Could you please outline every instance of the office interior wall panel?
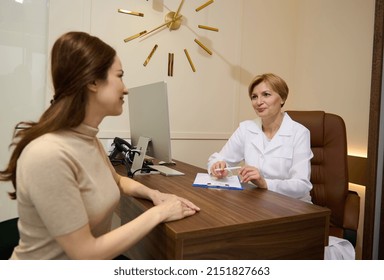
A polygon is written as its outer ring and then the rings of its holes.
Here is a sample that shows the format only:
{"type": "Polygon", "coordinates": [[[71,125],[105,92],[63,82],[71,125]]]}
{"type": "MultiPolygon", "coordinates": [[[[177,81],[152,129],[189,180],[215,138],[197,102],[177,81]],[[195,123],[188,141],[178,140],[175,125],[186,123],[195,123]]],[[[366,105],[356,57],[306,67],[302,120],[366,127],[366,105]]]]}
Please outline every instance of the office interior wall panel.
{"type": "MultiPolygon", "coordinates": [[[[44,108],[45,87],[46,79],[46,44],[47,16],[48,12],[47,5],[49,1],[45,0],[16,1],[12,0],[1,0],[0,5],[0,86],[1,91],[0,112],[0,169],[5,168],[8,163],[11,152],[9,145],[12,140],[13,130],[17,123],[21,121],[36,121],[44,108]]],[[[0,193],[0,221],[17,216],[16,202],[9,199],[7,192],[13,190],[11,183],[5,183],[1,182],[0,193]]]]}
{"type": "Polygon", "coordinates": [[[347,128],[348,152],[363,157],[367,156],[370,89],[375,5],[375,0],[362,1],[358,0],[337,0],[311,1],[299,0],[297,19],[297,33],[294,71],[295,75],[292,84],[292,92],[287,104],[290,108],[303,109],[322,110],[340,115],[344,120],[347,128]]]}

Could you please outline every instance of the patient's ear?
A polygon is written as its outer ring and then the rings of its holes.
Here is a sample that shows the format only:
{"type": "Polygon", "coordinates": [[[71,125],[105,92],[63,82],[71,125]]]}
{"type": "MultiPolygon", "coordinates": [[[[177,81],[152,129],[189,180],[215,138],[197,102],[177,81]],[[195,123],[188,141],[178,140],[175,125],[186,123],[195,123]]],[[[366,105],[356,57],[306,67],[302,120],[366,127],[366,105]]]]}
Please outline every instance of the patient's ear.
{"type": "Polygon", "coordinates": [[[97,90],[97,85],[96,81],[92,81],[94,82],[88,84],[87,87],[91,92],[96,92],[97,90]]]}

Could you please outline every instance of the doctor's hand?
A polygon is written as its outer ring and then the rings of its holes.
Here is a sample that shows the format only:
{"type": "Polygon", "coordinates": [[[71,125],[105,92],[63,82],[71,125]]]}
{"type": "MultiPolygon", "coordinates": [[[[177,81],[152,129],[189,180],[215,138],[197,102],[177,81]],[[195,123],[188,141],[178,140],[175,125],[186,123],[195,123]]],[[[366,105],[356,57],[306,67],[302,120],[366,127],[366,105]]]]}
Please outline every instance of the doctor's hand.
{"type": "Polygon", "coordinates": [[[241,168],[238,173],[239,174],[241,178],[241,182],[244,183],[252,182],[252,183],[261,188],[267,189],[267,184],[264,178],[261,174],[259,170],[255,167],[251,166],[245,166],[241,168]]]}
{"type": "Polygon", "coordinates": [[[218,161],[212,165],[210,169],[210,173],[211,175],[216,177],[219,179],[223,178],[227,176],[228,176],[228,172],[229,171],[225,170],[226,166],[227,166],[225,161],[218,161]]]}

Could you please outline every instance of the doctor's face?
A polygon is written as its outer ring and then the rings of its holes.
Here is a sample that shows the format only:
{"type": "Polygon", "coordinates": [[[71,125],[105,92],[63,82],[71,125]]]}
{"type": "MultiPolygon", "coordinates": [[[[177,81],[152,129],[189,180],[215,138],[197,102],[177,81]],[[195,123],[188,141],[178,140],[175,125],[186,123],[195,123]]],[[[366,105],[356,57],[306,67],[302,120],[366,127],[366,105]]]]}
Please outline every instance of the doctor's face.
{"type": "Polygon", "coordinates": [[[281,111],[281,107],[284,102],[279,94],[271,89],[271,88],[266,82],[262,82],[254,87],[253,91],[251,95],[251,99],[252,105],[256,113],[261,119],[265,119],[277,117],[281,111]]]}

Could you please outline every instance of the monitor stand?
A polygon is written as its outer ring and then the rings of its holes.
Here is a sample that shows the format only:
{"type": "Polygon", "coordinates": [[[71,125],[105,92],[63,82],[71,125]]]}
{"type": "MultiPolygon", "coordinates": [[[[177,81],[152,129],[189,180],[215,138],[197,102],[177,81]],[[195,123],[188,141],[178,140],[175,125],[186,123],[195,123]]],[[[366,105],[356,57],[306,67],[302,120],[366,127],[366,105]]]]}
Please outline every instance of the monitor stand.
{"type": "Polygon", "coordinates": [[[145,158],[148,145],[151,140],[150,138],[140,136],[138,142],[136,149],[140,151],[140,154],[135,154],[133,162],[131,168],[131,173],[134,174],[151,174],[147,172],[148,173],[137,171],[143,168],[144,158],[145,158]]]}
{"type": "MultiPolygon", "coordinates": [[[[142,169],[148,145],[151,140],[150,138],[140,136],[137,144],[136,149],[140,151],[140,154],[135,154],[133,162],[131,168],[131,173],[137,175],[138,175],[161,174],[166,176],[170,176],[185,175],[184,173],[177,171],[163,165],[157,165],[149,166],[149,167],[154,170],[149,172],[148,171],[140,172],[140,169],[142,169]]],[[[173,162],[171,163],[166,163],[169,165],[174,165],[175,163],[173,162]]]]}

